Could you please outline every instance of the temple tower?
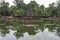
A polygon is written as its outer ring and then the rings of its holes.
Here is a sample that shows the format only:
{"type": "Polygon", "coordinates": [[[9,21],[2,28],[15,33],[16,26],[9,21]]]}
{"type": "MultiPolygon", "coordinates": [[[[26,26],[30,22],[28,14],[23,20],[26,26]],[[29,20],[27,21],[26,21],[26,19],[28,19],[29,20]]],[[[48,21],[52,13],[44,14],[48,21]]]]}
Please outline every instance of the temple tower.
{"type": "Polygon", "coordinates": [[[18,4],[22,4],[23,2],[23,0],[16,0],[18,4]]]}
{"type": "Polygon", "coordinates": [[[22,4],[23,2],[23,0],[19,0],[19,3],[22,4]]]}
{"type": "Polygon", "coordinates": [[[27,16],[33,16],[33,8],[31,7],[27,7],[26,17],[27,16]]]}

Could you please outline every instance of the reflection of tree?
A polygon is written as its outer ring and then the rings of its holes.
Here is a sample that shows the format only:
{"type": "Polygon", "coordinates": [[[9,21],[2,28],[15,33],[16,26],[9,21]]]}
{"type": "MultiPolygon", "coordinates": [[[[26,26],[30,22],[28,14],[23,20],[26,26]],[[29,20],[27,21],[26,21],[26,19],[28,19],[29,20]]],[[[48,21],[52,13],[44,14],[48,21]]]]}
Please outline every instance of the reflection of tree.
{"type": "Polygon", "coordinates": [[[55,32],[53,31],[56,30],[58,35],[60,36],[60,27],[58,26],[57,26],[56,22],[50,21],[43,21],[38,24],[39,26],[34,27],[30,27],[22,26],[24,25],[19,22],[7,22],[9,23],[5,22],[1,21],[3,22],[1,23],[5,25],[0,25],[0,31],[2,34],[2,36],[4,36],[9,33],[9,29],[16,31],[14,34],[17,38],[22,37],[23,37],[23,33],[28,32],[30,36],[31,35],[35,35],[37,32],[35,31],[39,29],[43,32],[45,28],[49,28],[47,29],[51,32],[55,32]],[[46,25],[45,27],[45,24],[55,24],[53,25],[46,25]],[[13,27],[8,27],[11,26],[13,27]]]}
{"type": "Polygon", "coordinates": [[[46,27],[50,30],[48,31],[54,32],[55,28],[56,30],[56,25],[47,25],[46,27]]]}
{"type": "Polygon", "coordinates": [[[58,29],[57,27],[57,33],[59,37],[60,35],[60,26],[58,29]]]}
{"type": "Polygon", "coordinates": [[[18,32],[18,31],[13,34],[18,38],[23,37],[23,32],[18,32]]]}
{"type": "Polygon", "coordinates": [[[39,22],[39,27],[38,27],[43,33],[44,29],[44,26],[42,21],[40,24],[39,22]]]}
{"type": "Polygon", "coordinates": [[[23,38],[23,33],[28,32],[30,36],[31,35],[35,35],[37,33],[33,30],[37,30],[33,27],[22,27],[18,26],[15,28],[16,32],[15,31],[14,35],[19,38],[20,37],[22,36],[23,38]]]}
{"type": "Polygon", "coordinates": [[[53,31],[55,28],[56,27],[55,22],[51,21],[45,21],[47,20],[44,21],[39,23],[39,27],[37,28],[41,29],[42,33],[44,30],[44,28],[48,28],[50,30],[48,31],[53,31]],[[48,25],[50,24],[55,24],[53,25],[48,25]]]}
{"type": "Polygon", "coordinates": [[[9,33],[9,29],[6,23],[3,24],[3,22],[0,26],[0,31],[2,36],[4,36],[9,33]]]}

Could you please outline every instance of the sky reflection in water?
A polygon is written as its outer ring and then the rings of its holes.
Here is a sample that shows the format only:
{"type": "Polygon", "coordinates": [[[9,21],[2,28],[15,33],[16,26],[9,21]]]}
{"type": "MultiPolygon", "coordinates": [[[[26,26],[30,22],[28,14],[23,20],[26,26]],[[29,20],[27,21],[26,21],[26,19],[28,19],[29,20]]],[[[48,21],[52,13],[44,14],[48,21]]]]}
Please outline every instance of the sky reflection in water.
{"type": "Polygon", "coordinates": [[[40,32],[35,35],[29,35],[28,32],[25,32],[23,35],[25,36],[18,38],[20,39],[15,39],[17,38],[13,35],[14,31],[10,30],[10,33],[8,34],[4,37],[0,36],[0,40],[60,40],[60,37],[56,36],[55,33],[56,32],[49,32],[47,27],[44,31],[45,32],[40,32]]]}

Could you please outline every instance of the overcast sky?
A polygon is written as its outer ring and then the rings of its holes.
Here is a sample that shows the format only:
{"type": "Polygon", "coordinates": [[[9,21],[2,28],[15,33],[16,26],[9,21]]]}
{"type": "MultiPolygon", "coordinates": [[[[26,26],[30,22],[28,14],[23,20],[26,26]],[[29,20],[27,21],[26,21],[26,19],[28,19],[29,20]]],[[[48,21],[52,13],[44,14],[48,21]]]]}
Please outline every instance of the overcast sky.
{"type": "MultiPolygon", "coordinates": [[[[46,6],[47,8],[48,4],[58,1],[56,0],[35,0],[37,3],[41,5],[44,4],[45,8],[46,6]]],[[[7,1],[11,4],[9,5],[13,5],[13,1],[15,0],[5,0],[7,1]]],[[[24,1],[26,4],[30,2],[32,0],[24,0],[24,1]]]]}

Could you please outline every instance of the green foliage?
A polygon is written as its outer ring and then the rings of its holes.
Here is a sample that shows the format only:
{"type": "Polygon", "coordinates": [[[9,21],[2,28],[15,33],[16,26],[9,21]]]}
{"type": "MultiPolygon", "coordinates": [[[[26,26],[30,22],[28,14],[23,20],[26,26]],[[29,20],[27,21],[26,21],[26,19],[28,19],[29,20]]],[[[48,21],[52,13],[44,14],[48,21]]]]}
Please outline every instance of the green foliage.
{"type": "Polygon", "coordinates": [[[57,11],[57,16],[60,17],[60,10],[57,11]]]}
{"type": "Polygon", "coordinates": [[[48,17],[53,16],[51,17],[56,16],[60,17],[60,10],[59,6],[60,2],[58,2],[58,6],[54,6],[54,3],[48,5],[50,6],[46,8],[45,9],[44,5],[40,5],[39,7],[39,3],[38,5],[35,1],[32,1],[28,4],[23,3],[23,1],[20,2],[19,0],[16,0],[14,1],[15,5],[13,5],[10,7],[9,8],[9,3],[4,1],[2,2],[0,2],[0,16],[10,14],[8,15],[15,16],[26,16],[27,8],[29,8],[27,7],[32,8],[33,13],[32,11],[33,16],[39,16],[44,17],[48,17]]]}
{"type": "Polygon", "coordinates": [[[9,11],[8,12],[9,7],[9,3],[4,1],[0,3],[0,15],[4,14],[2,15],[4,15],[8,13],[9,11]]]}

